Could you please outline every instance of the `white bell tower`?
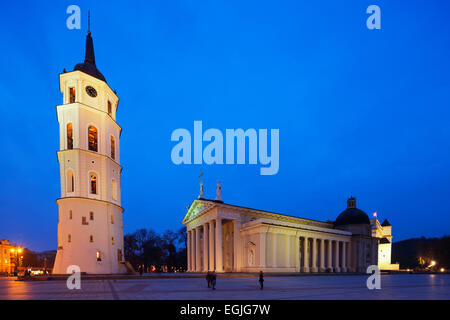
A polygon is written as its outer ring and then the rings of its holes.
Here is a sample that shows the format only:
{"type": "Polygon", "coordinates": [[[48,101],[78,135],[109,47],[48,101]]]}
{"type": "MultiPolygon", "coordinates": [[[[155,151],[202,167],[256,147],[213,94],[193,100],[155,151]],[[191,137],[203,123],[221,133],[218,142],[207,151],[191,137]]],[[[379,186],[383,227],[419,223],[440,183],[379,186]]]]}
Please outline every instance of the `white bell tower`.
{"type": "Polygon", "coordinates": [[[57,115],[60,131],[60,150],[56,153],[60,164],[61,196],[57,201],[59,209],[58,230],[58,247],[53,274],[66,274],[68,265],[78,265],[82,272],[97,274],[125,273],[126,269],[123,254],[123,229],[120,184],[121,186],[120,141],[121,128],[116,121],[116,113],[119,99],[106,82],[105,78],[96,67],[92,36],[88,30],[86,41],[85,62],[76,65],[73,71],[60,74],[60,90],[63,95],[63,103],[57,106],[57,115]]]}

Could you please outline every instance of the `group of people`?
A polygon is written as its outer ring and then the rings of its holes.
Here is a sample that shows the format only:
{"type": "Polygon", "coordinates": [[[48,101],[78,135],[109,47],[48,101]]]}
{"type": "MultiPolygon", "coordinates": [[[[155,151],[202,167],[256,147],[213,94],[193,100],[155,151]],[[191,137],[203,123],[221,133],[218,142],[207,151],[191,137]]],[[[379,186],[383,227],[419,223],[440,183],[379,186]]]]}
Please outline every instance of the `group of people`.
{"type": "Polygon", "coordinates": [[[213,290],[215,290],[216,282],[217,277],[215,271],[208,271],[206,276],[207,284],[208,284],[208,288],[211,288],[211,286],[213,290]]]}
{"type": "MultiPolygon", "coordinates": [[[[208,271],[206,275],[206,279],[208,287],[209,288],[213,287],[212,288],[214,291],[215,289],[217,276],[215,272],[216,271],[208,271]]],[[[263,290],[264,286],[264,276],[263,271],[260,271],[259,278],[260,289],[263,290]]]]}

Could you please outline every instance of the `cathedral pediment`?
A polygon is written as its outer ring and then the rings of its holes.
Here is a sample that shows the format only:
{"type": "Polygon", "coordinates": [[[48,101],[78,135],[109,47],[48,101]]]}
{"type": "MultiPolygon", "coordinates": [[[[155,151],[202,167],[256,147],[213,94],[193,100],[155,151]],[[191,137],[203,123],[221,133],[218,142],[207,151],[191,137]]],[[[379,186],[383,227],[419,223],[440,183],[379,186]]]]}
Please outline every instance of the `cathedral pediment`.
{"type": "Polygon", "coordinates": [[[209,210],[216,205],[215,204],[215,203],[207,201],[198,200],[194,200],[194,201],[190,206],[182,222],[184,224],[185,224],[190,221],[191,221],[197,217],[202,215],[205,212],[209,210]]]}
{"type": "Polygon", "coordinates": [[[194,200],[194,201],[190,206],[187,213],[186,214],[183,219],[182,223],[185,224],[190,221],[191,221],[200,216],[205,212],[209,210],[216,205],[215,204],[215,203],[207,201],[198,200],[194,200]]]}

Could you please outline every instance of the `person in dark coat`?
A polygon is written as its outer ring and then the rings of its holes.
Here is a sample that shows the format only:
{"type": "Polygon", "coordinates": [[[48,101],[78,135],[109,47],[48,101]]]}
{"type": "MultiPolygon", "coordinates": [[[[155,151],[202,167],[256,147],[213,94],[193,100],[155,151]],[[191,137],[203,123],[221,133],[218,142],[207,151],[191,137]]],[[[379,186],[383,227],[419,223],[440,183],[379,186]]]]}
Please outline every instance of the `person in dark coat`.
{"type": "Polygon", "coordinates": [[[212,276],[210,271],[208,271],[206,275],[206,279],[208,287],[209,289],[211,286],[211,276],[212,276]]]}
{"type": "Polygon", "coordinates": [[[215,290],[216,280],[217,277],[215,271],[213,271],[211,275],[211,281],[212,289],[215,290]]]}
{"type": "Polygon", "coordinates": [[[264,286],[264,276],[263,271],[260,271],[259,278],[260,289],[263,290],[264,286]]]}

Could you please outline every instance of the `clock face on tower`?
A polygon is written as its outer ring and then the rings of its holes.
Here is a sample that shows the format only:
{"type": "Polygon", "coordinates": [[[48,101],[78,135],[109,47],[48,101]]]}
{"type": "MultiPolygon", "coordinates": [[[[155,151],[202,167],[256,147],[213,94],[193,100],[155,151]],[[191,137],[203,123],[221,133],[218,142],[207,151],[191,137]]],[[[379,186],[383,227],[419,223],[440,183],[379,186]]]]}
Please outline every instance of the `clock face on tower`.
{"type": "Polygon", "coordinates": [[[86,86],[86,91],[88,95],[92,97],[96,97],[97,95],[97,91],[91,86],[86,86]]]}

